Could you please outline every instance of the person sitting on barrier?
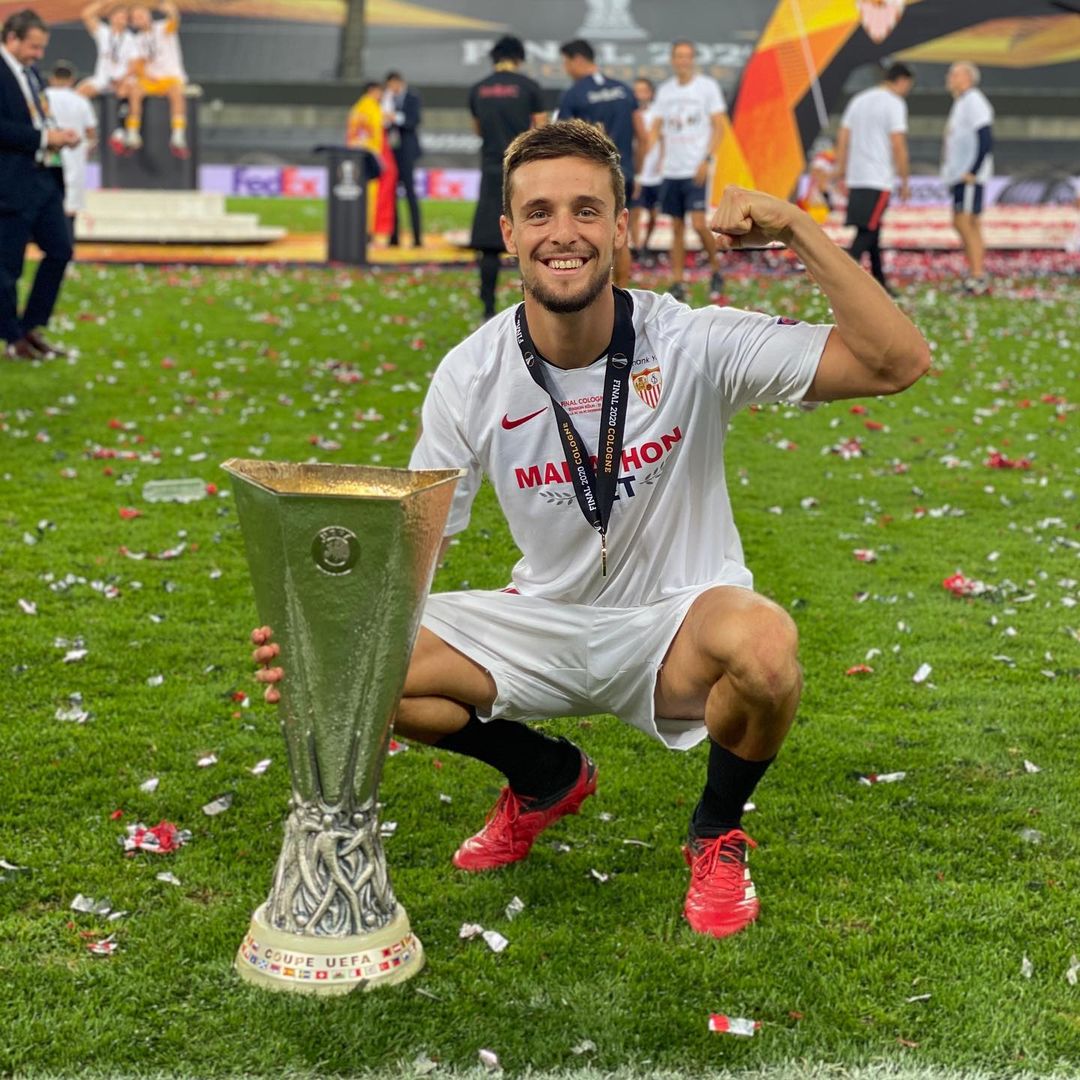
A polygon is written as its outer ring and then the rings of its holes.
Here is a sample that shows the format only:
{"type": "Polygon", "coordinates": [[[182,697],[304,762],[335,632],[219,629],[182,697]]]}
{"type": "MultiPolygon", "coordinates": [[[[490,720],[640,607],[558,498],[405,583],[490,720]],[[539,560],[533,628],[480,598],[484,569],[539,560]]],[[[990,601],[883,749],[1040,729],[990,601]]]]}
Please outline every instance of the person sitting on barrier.
{"type": "Polygon", "coordinates": [[[129,58],[125,52],[128,39],[128,10],[125,4],[110,4],[109,0],[94,0],[83,8],[80,14],[83,24],[96,45],[96,62],[93,74],[80,82],[77,89],[84,97],[93,98],[101,94],[116,93],[127,72],[129,58]]]}
{"type": "Polygon", "coordinates": [[[169,100],[171,120],[170,149],[175,156],[186,159],[190,154],[187,141],[186,76],[178,34],[180,19],[179,11],[173,0],[159,0],[158,9],[166,17],[154,20],[150,6],[138,4],[130,9],[130,21],[137,43],[130,71],[133,76],[130,87],[130,112],[125,123],[125,146],[130,151],[139,150],[143,144],[141,132],[143,102],[146,97],[163,96],[169,100]]]}

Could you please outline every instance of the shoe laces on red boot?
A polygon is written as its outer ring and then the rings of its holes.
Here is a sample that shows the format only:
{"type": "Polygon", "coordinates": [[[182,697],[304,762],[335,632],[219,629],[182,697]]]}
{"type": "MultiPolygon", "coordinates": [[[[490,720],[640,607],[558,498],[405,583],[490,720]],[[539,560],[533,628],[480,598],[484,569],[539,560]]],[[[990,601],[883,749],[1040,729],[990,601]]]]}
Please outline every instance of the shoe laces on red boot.
{"type": "Polygon", "coordinates": [[[750,875],[747,858],[748,849],[758,845],[740,829],[733,829],[714,838],[691,837],[683,853],[692,872],[684,908],[684,914],[694,931],[724,938],[739,931],[757,918],[760,907],[750,875]]]}

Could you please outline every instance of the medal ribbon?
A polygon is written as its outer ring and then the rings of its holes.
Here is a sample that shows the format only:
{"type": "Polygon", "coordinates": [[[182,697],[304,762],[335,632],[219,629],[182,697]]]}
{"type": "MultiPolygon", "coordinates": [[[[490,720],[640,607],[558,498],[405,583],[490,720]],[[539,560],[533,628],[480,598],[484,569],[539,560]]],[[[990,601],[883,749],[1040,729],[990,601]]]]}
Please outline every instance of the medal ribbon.
{"type": "Polygon", "coordinates": [[[530,375],[551,400],[566,461],[568,465],[578,506],[586,520],[599,534],[601,542],[601,569],[604,577],[607,571],[607,534],[611,511],[617,489],[629,389],[630,371],[634,353],[633,300],[625,290],[613,287],[615,299],[615,316],[612,336],[608,347],[598,449],[595,467],[571,418],[550,388],[544,368],[545,362],[535,347],[528,328],[524,304],[519,305],[515,313],[517,339],[523,360],[530,375]]]}

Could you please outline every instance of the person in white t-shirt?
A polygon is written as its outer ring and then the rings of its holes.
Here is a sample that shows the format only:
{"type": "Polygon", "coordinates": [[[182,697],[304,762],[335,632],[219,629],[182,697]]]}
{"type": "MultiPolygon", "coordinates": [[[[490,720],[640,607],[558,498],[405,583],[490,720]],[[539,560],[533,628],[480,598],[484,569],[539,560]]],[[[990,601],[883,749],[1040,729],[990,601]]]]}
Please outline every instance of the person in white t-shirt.
{"type": "Polygon", "coordinates": [[[883,271],[880,247],[880,232],[883,216],[898,178],[901,201],[909,198],[909,159],[906,136],[908,121],[906,98],[914,84],[914,74],[905,64],[895,63],[886,70],[883,83],[854,95],[843,114],[837,144],[838,189],[848,197],[846,224],[856,226],[856,234],[849,252],[858,263],[865,252],[869,255],[872,275],[888,289],[883,271]]]}
{"type": "Polygon", "coordinates": [[[706,225],[707,185],[711,165],[721,141],[726,106],[721,88],[715,80],[697,71],[695,46],[688,40],[673,43],[671,54],[672,77],[660,85],[655,100],[652,139],[658,139],[662,148],[662,185],[660,195],[661,212],[672,216],[672,285],[669,291],[679,300],[685,300],[685,217],[689,217],[708,257],[711,271],[710,296],[715,302],[724,289],[715,239],[706,225]]]}
{"type": "MultiPolygon", "coordinates": [[[[740,931],[759,914],[746,860],[751,841],[741,827],[743,807],[785,738],[795,715],[802,681],[794,622],[781,607],[753,591],[725,486],[724,434],[734,412],[753,403],[824,400],[901,391],[928,370],[930,354],[923,337],[882,291],[798,207],[768,195],[728,186],[711,224],[724,250],[786,239],[831,303],[837,325],[804,325],[792,319],[717,307],[692,310],[669,295],[615,289],[610,282],[614,253],[627,243],[628,215],[617,149],[597,127],[573,119],[529,131],[515,138],[504,157],[504,241],[519,261],[525,302],[498,315],[447,354],[435,373],[422,410],[422,430],[411,468],[464,468],[448,518],[445,543],[466,528],[482,474],[491,481],[521,554],[507,589],[430,595],[394,723],[397,734],[485,761],[509,780],[484,828],[461,845],[451,861],[461,870],[483,872],[525,858],[540,831],[579,807],[596,788],[597,767],[576,745],[535,731],[522,721],[610,712],[675,750],[710,742],[706,787],[692,817],[686,855],[692,869],[684,912],[694,930],[720,937],[740,931]]],[[[257,677],[275,702],[285,663],[268,627],[253,631],[257,677]]]]}
{"type": "Polygon", "coordinates": [[[125,52],[125,44],[130,37],[127,5],[109,0],[94,0],[81,10],[80,17],[88,33],[94,41],[96,49],[96,61],[93,73],[79,84],[77,92],[91,99],[101,94],[116,93],[127,73],[128,58],[125,52]]]}
{"type": "Polygon", "coordinates": [[[46,93],[51,113],[60,127],[76,131],[80,137],[78,145],[60,150],[65,187],[64,208],[72,244],[75,240],[75,224],[78,211],[86,207],[86,169],[88,156],[97,142],[97,118],[94,108],[86,96],[75,89],[75,67],[67,61],[58,61],[52,68],[46,93]]]}
{"type": "Polygon", "coordinates": [[[980,220],[983,207],[984,185],[993,175],[993,107],[979,87],[980,73],[974,64],[964,61],[951,64],[946,77],[946,86],[954,100],[947,119],[943,148],[941,174],[953,197],[953,225],[961,239],[970,272],[963,285],[970,293],[983,294],[989,289],[989,283],[984,271],[984,245],[980,220]]]}
{"type": "MultiPolygon", "coordinates": [[[[648,151],[642,153],[640,163],[636,163],[634,188],[630,200],[630,246],[639,250],[648,258],[649,241],[656,223],[659,195],[662,183],[662,147],[659,140],[653,140],[648,151]]],[[[641,113],[645,132],[651,131],[657,118],[654,106],[655,90],[652,81],[646,78],[639,78],[634,81],[633,90],[641,113]]]]}
{"type": "Polygon", "coordinates": [[[160,0],[157,6],[164,18],[155,20],[148,5],[137,4],[130,9],[130,21],[138,43],[131,69],[136,78],[130,94],[131,109],[125,125],[125,140],[128,151],[138,150],[142,145],[141,127],[143,102],[147,96],[166,96],[169,102],[171,121],[170,149],[175,156],[185,158],[190,155],[186,135],[187,118],[185,93],[187,81],[179,39],[180,12],[173,0],[160,0]]]}

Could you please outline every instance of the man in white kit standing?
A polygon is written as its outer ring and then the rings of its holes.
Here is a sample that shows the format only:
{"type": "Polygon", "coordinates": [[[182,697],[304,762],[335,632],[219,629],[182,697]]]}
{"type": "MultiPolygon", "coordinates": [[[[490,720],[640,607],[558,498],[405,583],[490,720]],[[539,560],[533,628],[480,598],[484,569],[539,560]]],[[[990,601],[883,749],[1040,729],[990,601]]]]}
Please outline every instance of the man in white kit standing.
{"type": "MultiPolygon", "coordinates": [[[[724,481],[724,430],[738,408],[771,401],[810,401],[898,392],[926,372],[930,353],[922,336],[881,290],[796,207],[772,196],[728,187],[711,224],[723,249],[780,240],[790,245],[830,300],[836,327],[712,306],[694,311],[668,295],[611,286],[614,253],[626,244],[629,220],[616,146],[592,125],[573,119],[529,131],[515,138],[504,157],[504,240],[520,264],[525,302],[501,313],[448,353],[436,371],[424,404],[412,468],[464,468],[447,522],[445,543],[466,528],[482,475],[489,477],[522,555],[507,589],[430,595],[394,725],[399,735],[478,759],[504,773],[508,782],[482,830],[462,843],[451,860],[463,872],[489,871],[525,858],[539,833],[580,806],[596,789],[597,767],[578,746],[528,727],[526,721],[609,712],[673,750],[709,743],[706,784],[691,818],[685,854],[692,871],[683,911],[694,931],[719,937],[739,932],[758,916],[759,906],[746,859],[753,842],[742,829],[742,808],[775,756],[794,718],[802,684],[795,624],[782,608],[752,590],[724,481]]],[[[270,702],[288,663],[265,626],[252,634],[270,702]]]]}
{"type": "Polygon", "coordinates": [[[662,182],[659,195],[661,212],[671,216],[672,232],[672,285],[668,291],[679,300],[685,300],[685,219],[688,215],[691,225],[699,236],[710,265],[710,298],[715,301],[720,298],[723,288],[716,241],[706,222],[708,203],[707,185],[712,164],[722,137],[722,124],[727,105],[717,81],[697,71],[695,46],[690,41],[677,41],[672,45],[671,62],[674,75],[659,86],[655,97],[652,140],[659,140],[662,150],[662,182]]]}
{"type": "Polygon", "coordinates": [[[950,189],[953,205],[953,225],[961,239],[970,272],[963,283],[966,290],[977,295],[985,293],[990,286],[984,271],[984,244],[981,227],[985,183],[993,176],[993,107],[979,87],[980,73],[974,63],[958,62],[950,66],[945,83],[954,100],[947,121],[943,145],[942,178],[950,189]]]}
{"type": "Polygon", "coordinates": [[[842,117],[837,142],[836,174],[839,178],[837,186],[848,199],[846,224],[857,228],[849,253],[859,263],[864,253],[869,255],[872,275],[888,290],[882,264],[880,238],[883,216],[898,178],[901,201],[909,199],[909,158],[907,144],[908,113],[906,99],[914,84],[914,75],[906,65],[897,62],[887,69],[880,84],[856,94],[848,104],[842,117]]]}

